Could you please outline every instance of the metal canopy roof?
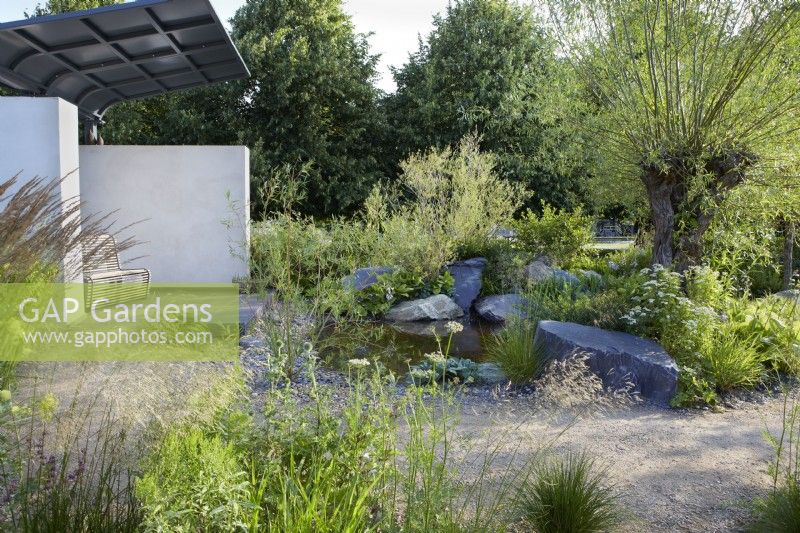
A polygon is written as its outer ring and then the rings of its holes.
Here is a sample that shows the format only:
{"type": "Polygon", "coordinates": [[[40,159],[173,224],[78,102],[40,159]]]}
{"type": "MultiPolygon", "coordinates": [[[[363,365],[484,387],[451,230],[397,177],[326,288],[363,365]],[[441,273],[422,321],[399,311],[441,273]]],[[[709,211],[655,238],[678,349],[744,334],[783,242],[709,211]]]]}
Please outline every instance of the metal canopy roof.
{"type": "Polygon", "coordinates": [[[133,2],[88,10],[0,24],[0,84],[34,94],[60,97],[76,105],[84,118],[99,121],[109,107],[122,101],[249,76],[249,71],[208,0],[140,0],[133,2]]]}

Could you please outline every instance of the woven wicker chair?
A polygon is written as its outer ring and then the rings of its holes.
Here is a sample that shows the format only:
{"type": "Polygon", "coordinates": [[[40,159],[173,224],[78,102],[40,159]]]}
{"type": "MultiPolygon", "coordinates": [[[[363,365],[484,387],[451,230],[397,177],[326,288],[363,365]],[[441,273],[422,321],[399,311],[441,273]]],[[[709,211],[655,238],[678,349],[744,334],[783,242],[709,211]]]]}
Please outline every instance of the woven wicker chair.
{"type": "Polygon", "coordinates": [[[150,271],[144,268],[130,269],[121,269],[116,242],[112,235],[102,234],[84,244],[84,283],[85,303],[88,309],[97,300],[107,300],[106,306],[127,301],[144,299],[149,295],[150,271]]]}

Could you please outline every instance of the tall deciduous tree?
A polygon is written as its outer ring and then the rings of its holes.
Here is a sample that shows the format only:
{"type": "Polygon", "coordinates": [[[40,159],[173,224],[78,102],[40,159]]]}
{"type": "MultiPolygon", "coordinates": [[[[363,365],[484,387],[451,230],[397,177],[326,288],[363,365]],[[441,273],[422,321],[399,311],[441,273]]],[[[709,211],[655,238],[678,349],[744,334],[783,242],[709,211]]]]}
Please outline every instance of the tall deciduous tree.
{"type": "Polygon", "coordinates": [[[553,204],[565,206],[582,201],[582,171],[579,164],[586,156],[562,119],[578,103],[574,91],[576,85],[556,58],[554,41],[546,33],[530,7],[517,5],[507,0],[457,0],[448,6],[444,14],[435,16],[432,31],[405,65],[394,73],[398,89],[386,102],[398,161],[410,153],[432,146],[454,145],[467,133],[478,133],[482,139],[482,147],[495,153],[498,158],[498,171],[503,177],[521,182],[534,192],[536,207],[542,198],[553,204]]]}
{"type": "Polygon", "coordinates": [[[641,181],[647,192],[654,225],[654,262],[670,266],[674,259],[680,268],[702,261],[704,236],[724,198],[765,166],[786,163],[798,141],[800,101],[800,81],[794,69],[796,51],[787,45],[799,29],[798,3],[779,0],[647,0],[632,2],[625,0],[567,0],[554,6],[554,18],[580,77],[590,86],[603,110],[599,128],[594,131],[598,149],[641,181]]]}
{"type": "Polygon", "coordinates": [[[303,207],[307,213],[324,215],[349,212],[360,205],[381,175],[376,155],[383,122],[378,105],[379,93],[372,83],[376,75],[376,56],[370,55],[365,35],[356,34],[349,16],[343,12],[341,0],[248,0],[232,19],[234,38],[253,75],[244,84],[240,114],[247,143],[259,151],[256,165],[263,173],[282,165],[312,163],[306,174],[307,198],[303,207]]]}

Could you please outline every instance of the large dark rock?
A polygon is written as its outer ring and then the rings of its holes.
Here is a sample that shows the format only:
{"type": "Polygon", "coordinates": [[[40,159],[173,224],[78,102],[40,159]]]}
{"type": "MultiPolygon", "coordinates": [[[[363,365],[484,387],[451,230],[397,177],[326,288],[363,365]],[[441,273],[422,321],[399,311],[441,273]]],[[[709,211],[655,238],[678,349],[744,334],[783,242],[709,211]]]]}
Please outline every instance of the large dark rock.
{"type": "Polygon", "coordinates": [[[445,295],[439,294],[427,298],[403,302],[393,307],[386,313],[385,317],[387,320],[399,322],[445,320],[458,318],[464,315],[463,309],[459,306],[449,297],[445,295]]]}
{"type": "Polygon", "coordinates": [[[479,257],[453,263],[446,268],[454,279],[454,292],[453,299],[465,312],[469,311],[473,303],[480,293],[482,285],[482,274],[487,265],[487,259],[479,257]]]}
{"type": "Polygon", "coordinates": [[[361,291],[369,287],[377,282],[379,276],[383,274],[391,273],[395,270],[390,267],[364,267],[356,270],[350,275],[343,278],[342,282],[345,287],[357,291],[361,291]]]}
{"type": "Polygon", "coordinates": [[[675,362],[658,343],[625,333],[609,331],[572,323],[549,321],[540,321],[534,341],[536,348],[543,349],[548,358],[563,359],[578,355],[586,356],[589,368],[602,379],[605,386],[614,389],[622,388],[628,383],[632,383],[634,387],[633,391],[657,403],[668,404],[676,392],[678,377],[678,368],[675,362]]]}
{"type": "Polygon", "coordinates": [[[525,317],[527,304],[524,298],[518,294],[513,294],[494,295],[488,296],[480,299],[475,302],[475,310],[479,317],[491,323],[503,323],[512,317],[525,317]]]}

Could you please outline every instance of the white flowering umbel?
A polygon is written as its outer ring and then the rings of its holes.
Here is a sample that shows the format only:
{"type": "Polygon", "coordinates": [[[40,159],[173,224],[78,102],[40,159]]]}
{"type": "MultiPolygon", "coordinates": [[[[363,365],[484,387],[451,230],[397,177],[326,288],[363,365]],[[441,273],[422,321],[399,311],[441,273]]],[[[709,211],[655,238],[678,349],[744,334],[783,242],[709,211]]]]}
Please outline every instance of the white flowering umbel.
{"type": "Polygon", "coordinates": [[[715,310],[710,307],[698,304],[685,296],[682,287],[683,277],[679,274],[671,271],[660,265],[655,265],[651,268],[642,269],[640,273],[646,277],[646,281],[639,286],[631,298],[634,305],[622,318],[629,326],[631,332],[643,336],[660,340],[673,351],[685,354],[695,354],[700,348],[700,344],[707,341],[719,319],[715,310]]]}
{"type": "Polygon", "coordinates": [[[450,334],[454,334],[459,333],[463,331],[464,327],[461,323],[453,321],[449,321],[446,325],[446,329],[450,334]]]}

